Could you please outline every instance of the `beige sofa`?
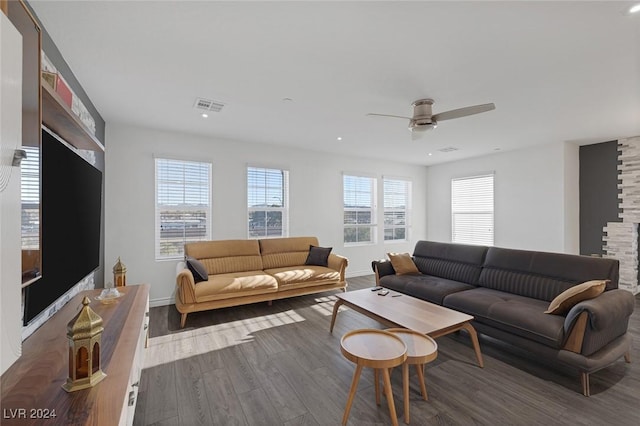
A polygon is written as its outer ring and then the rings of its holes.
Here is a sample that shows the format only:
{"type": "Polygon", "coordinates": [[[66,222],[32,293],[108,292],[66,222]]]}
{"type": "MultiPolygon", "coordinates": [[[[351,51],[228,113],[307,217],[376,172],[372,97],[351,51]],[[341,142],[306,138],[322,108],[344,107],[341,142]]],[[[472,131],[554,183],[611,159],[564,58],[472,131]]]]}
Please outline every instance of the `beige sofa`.
{"type": "Polygon", "coordinates": [[[176,281],[177,285],[175,300],[176,308],[181,314],[181,327],[184,327],[188,313],[265,301],[269,301],[294,296],[316,293],[336,289],[346,290],[345,272],[348,262],[345,257],[330,253],[327,266],[305,265],[311,244],[318,247],[318,240],[314,237],[291,237],[259,240],[231,240],[209,241],[185,244],[185,255],[195,258],[203,264],[208,274],[208,280],[196,283],[193,274],[184,261],[178,264],[176,281]]]}

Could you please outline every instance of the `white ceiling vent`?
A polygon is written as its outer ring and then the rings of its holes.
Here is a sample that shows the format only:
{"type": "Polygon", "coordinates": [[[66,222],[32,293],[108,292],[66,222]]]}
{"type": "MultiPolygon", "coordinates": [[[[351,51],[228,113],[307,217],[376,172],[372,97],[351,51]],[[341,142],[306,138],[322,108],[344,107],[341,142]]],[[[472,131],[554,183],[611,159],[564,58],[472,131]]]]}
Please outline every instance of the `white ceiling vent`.
{"type": "Polygon", "coordinates": [[[220,112],[225,105],[224,103],[217,101],[201,98],[196,98],[194,105],[194,109],[205,111],[220,112]]]}
{"type": "Polygon", "coordinates": [[[459,150],[458,148],[454,147],[444,147],[446,148],[439,149],[437,150],[444,153],[453,152],[459,150]]]}

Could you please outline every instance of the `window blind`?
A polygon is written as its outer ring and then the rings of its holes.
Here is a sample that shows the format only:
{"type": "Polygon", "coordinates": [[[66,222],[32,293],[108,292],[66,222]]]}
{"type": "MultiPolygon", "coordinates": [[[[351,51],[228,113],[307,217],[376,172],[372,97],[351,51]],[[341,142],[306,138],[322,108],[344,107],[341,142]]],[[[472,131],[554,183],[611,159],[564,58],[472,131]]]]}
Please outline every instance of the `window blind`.
{"type": "Polygon", "coordinates": [[[179,258],[183,256],[185,243],[194,241],[207,240],[211,238],[210,228],[211,218],[211,164],[198,162],[156,158],[155,163],[156,193],[156,234],[155,243],[156,260],[179,258]]]}
{"type": "Polygon", "coordinates": [[[20,167],[21,181],[21,237],[23,250],[38,250],[40,245],[40,164],[39,147],[20,147],[26,152],[27,156],[22,162],[20,167]]]}
{"type": "Polygon", "coordinates": [[[452,232],[452,242],[457,243],[484,245],[492,246],[494,242],[494,174],[456,179],[452,179],[451,188],[452,232]]]}
{"type": "Polygon", "coordinates": [[[368,177],[343,175],[344,222],[344,244],[370,243],[374,243],[376,234],[375,193],[376,179],[368,177]]]}
{"type": "Polygon", "coordinates": [[[288,236],[288,211],[289,207],[288,194],[288,170],[253,167],[247,167],[247,197],[248,219],[248,238],[284,237],[288,236]]]}
{"type": "Polygon", "coordinates": [[[411,188],[411,181],[401,179],[383,178],[383,185],[384,209],[384,241],[405,241],[409,239],[410,198],[411,188]]]}

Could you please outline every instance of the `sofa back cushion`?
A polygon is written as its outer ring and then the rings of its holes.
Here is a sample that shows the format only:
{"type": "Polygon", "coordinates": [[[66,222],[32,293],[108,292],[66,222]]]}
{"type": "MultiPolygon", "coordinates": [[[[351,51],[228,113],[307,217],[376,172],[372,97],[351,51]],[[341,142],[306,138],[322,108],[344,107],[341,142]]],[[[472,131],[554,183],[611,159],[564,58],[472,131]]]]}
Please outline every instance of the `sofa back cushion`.
{"type": "Polygon", "coordinates": [[[607,290],[618,287],[618,260],[575,255],[510,249],[491,247],[488,251],[479,281],[480,286],[547,301],[551,301],[561,293],[569,288],[581,283],[592,280],[611,280],[607,285],[607,290]]]}
{"type": "Polygon", "coordinates": [[[413,254],[415,263],[421,273],[461,282],[469,284],[476,285],[480,274],[482,265],[487,251],[487,247],[470,245],[424,241],[418,241],[413,254]]]}
{"type": "Polygon", "coordinates": [[[290,237],[288,238],[281,238],[265,239],[259,240],[260,248],[264,269],[269,269],[304,265],[308,256],[311,245],[318,246],[318,241],[316,237],[290,237]]]}
{"type": "Polygon", "coordinates": [[[258,240],[218,240],[216,241],[205,241],[185,244],[185,255],[194,257],[204,264],[209,275],[239,272],[262,270],[263,266],[258,240]]]}

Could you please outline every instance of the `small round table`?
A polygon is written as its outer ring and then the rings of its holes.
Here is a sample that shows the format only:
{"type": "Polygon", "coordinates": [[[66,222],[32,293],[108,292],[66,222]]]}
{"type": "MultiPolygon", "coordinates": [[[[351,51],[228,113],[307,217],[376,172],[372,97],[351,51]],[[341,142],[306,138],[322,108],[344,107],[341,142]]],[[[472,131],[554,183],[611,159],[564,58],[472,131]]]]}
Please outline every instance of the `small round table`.
{"type": "Polygon", "coordinates": [[[390,332],[374,329],[361,329],[348,332],[341,338],[341,352],[348,360],[356,364],[356,369],[354,373],[342,422],[342,426],[346,425],[351,407],[357,388],[360,375],[363,367],[374,368],[376,379],[376,399],[379,400],[377,385],[378,370],[382,370],[385,393],[393,426],[398,426],[397,416],[393,399],[389,369],[403,364],[407,358],[407,347],[401,338],[390,332]]]}
{"type": "MultiPolygon", "coordinates": [[[[402,339],[407,347],[407,358],[403,366],[404,419],[406,424],[409,424],[410,419],[409,410],[409,379],[408,375],[409,365],[415,365],[423,399],[428,400],[427,392],[424,379],[424,365],[436,359],[437,355],[437,343],[430,337],[412,330],[401,328],[392,328],[386,330],[402,339]]],[[[377,382],[376,378],[376,399],[378,400],[377,382]]]]}

